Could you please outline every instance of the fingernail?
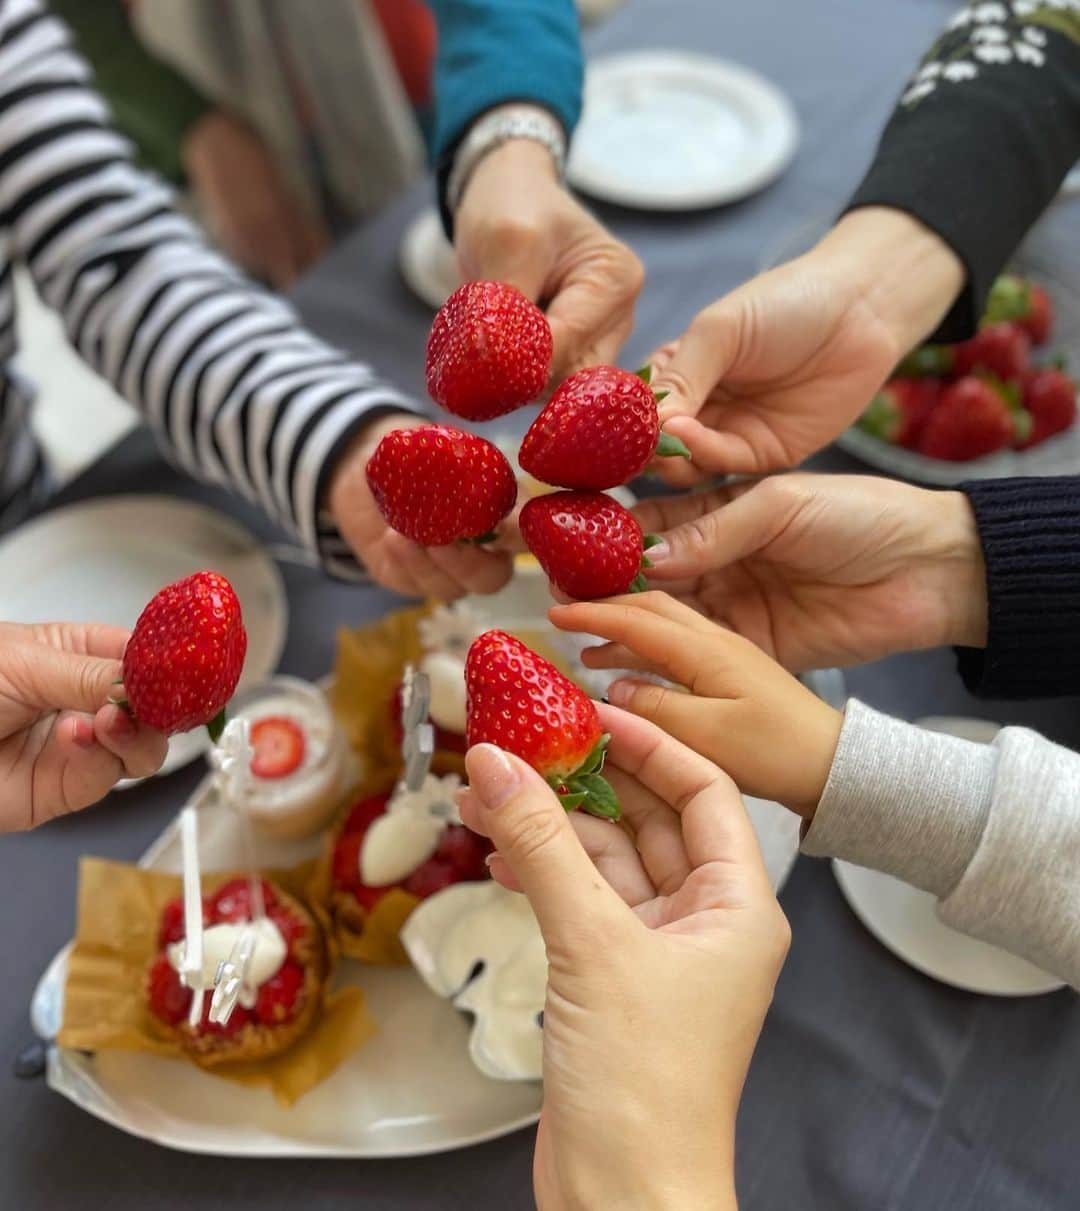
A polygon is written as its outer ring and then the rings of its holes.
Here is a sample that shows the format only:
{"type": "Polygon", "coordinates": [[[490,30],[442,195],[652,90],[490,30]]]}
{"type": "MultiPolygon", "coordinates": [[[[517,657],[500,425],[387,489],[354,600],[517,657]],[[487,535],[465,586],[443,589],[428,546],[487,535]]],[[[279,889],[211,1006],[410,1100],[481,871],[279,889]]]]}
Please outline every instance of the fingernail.
{"type": "Polygon", "coordinates": [[[669,558],[671,551],[670,546],[666,540],[661,540],[648,548],[646,555],[647,559],[654,565],[659,563],[669,558]]]}
{"type": "Polygon", "coordinates": [[[90,720],[83,718],[75,718],[73,721],[71,735],[75,744],[84,749],[93,748],[96,742],[93,725],[90,720]]]}
{"type": "Polygon", "coordinates": [[[608,687],[607,696],[608,701],[611,705],[622,706],[628,702],[633,692],[632,687],[628,682],[621,680],[616,680],[608,687]]]}
{"type": "Polygon", "coordinates": [[[136,723],[126,710],[119,708],[113,708],[112,716],[108,721],[106,727],[109,735],[114,739],[124,741],[132,739],[135,735],[137,730],[136,723]]]}
{"type": "Polygon", "coordinates": [[[483,806],[489,810],[497,809],[513,797],[520,784],[520,777],[514,765],[502,750],[492,744],[482,744],[472,748],[467,755],[467,767],[470,780],[470,787],[480,799],[483,806]]]}
{"type": "Polygon", "coordinates": [[[485,867],[490,870],[498,856],[496,853],[489,853],[484,859],[485,867]]]}

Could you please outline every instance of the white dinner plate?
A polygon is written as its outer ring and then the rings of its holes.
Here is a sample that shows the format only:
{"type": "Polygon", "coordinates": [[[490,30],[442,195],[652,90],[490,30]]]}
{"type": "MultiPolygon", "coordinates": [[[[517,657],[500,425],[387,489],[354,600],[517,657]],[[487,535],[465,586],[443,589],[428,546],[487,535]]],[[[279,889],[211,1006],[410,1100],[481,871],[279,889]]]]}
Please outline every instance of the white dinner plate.
{"type": "MultiPolygon", "coordinates": [[[[833,867],[839,886],[856,916],[881,943],[915,969],[941,982],[970,992],[1007,997],[1038,995],[1058,990],[1063,982],[1022,959],[996,947],[967,936],[945,925],[938,916],[936,897],[882,873],[834,859],[833,867]]],[[[919,726],[982,743],[990,743],[1000,728],[984,720],[944,717],[928,717],[918,721],[919,726]]]]}
{"type": "Polygon", "coordinates": [[[596,198],[637,209],[673,211],[715,206],[748,196],[772,182],[788,166],[798,144],[798,122],[790,102],[776,86],[750,69],[718,59],[676,51],[644,51],[602,58],[587,64],[584,115],[575,135],[568,165],[568,179],[573,186],[596,198]]]}
{"type": "Polygon", "coordinates": [[[454,250],[444,233],[439,213],[432,207],[420,213],[405,230],[399,248],[399,267],[404,280],[411,290],[434,310],[438,310],[460,283],[454,250]]]}
{"type": "MultiPolygon", "coordinates": [[[[164,585],[203,568],[219,571],[231,581],[240,599],[249,645],[240,687],[262,681],[275,670],[286,639],[288,609],[282,581],[275,563],[248,531],[231,519],[203,505],[164,496],[122,495],[81,502],[46,514],[0,539],[0,620],[16,622],[91,621],[131,628],[149,599],[164,585]]],[[[177,770],[203,752],[209,742],[204,728],[172,738],[161,775],[177,770]]]]}

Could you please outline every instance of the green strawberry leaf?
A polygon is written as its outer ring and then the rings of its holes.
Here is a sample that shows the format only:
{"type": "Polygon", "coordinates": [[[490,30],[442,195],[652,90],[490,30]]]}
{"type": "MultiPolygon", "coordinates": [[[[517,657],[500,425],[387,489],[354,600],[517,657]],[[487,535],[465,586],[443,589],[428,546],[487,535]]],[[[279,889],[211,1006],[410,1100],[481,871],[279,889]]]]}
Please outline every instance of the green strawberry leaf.
{"type": "Polygon", "coordinates": [[[573,776],[577,777],[583,774],[598,773],[603,767],[606,757],[606,753],[611,737],[609,733],[604,733],[599,739],[582,764],[573,776]]]}
{"type": "Polygon", "coordinates": [[[886,392],[879,392],[873,398],[857,421],[857,427],[867,433],[886,442],[894,442],[899,428],[899,419],[895,406],[886,392]]]}
{"type": "Polygon", "coordinates": [[[583,791],[576,793],[567,793],[559,796],[561,804],[567,812],[573,811],[582,806],[586,799],[586,795],[583,791]]]}
{"type": "Polygon", "coordinates": [[[106,703],[115,706],[131,714],[130,705],[126,697],[120,697],[109,696],[106,703]]]}
{"type": "Polygon", "coordinates": [[[588,813],[601,818],[616,820],[620,818],[620,806],[613,788],[599,773],[576,775],[569,784],[572,795],[583,794],[584,798],[581,806],[588,813]]]}
{"type": "Polygon", "coordinates": [[[994,390],[1004,401],[1011,412],[1016,412],[1022,408],[1022,392],[1020,384],[1014,380],[1006,382],[999,377],[989,372],[979,372],[976,376],[994,390]]]}
{"type": "Polygon", "coordinates": [[[490,531],[486,533],[475,537],[463,539],[463,543],[474,545],[483,545],[494,541],[497,537],[496,531],[490,531]]]}
{"type": "Polygon", "coordinates": [[[218,742],[224,730],[226,723],[226,709],[224,708],[206,725],[211,741],[215,744],[218,742]]]}
{"type": "Polygon", "coordinates": [[[1031,435],[1034,424],[1034,420],[1030,412],[1017,408],[1012,414],[1014,433],[1014,441],[1018,444],[1024,444],[1031,435]]]}
{"type": "Polygon", "coordinates": [[[1052,358],[1048,364],[1049,367],[1066,373],[1068,369],[1068,361],[1067,357],[1063,352],[1059,352],[1052,358]]]}
{"type": "Polygon", "coordinates": [[[664,401],[671,393],[669,390],[662,390],[654,393],[655,400],[658,405],[664,401]]]}
{"type": "Polygon", "coordinates": [[[658,457],[682,457],[688,459],[693,458],[690,449],[678,438],[662,431],[655,452],[658,457]]]}
{"type": "Polygon", "coordinates": [[[631,593],[638,593],[646,591],[649,587],[647,579],[642,572],[638,572],[631,584],[628,591],[631,593]]]}
{"type": "Polygon", "coordinates": [[[935,377],[949,373],[953,367],[954,357],[953,349],[949,346],[939,345],[922,345],[910,352],[898,365],[893,374],[904,377],[935,377]]]}
{"type": "Polygon", "coordinates": [[[652,365],[646,364],[636,371],[636,376],[640,378],[647,385],[651,383],[652,375],[652,365]]]}
{"type": "Polygon", "coordinates": [[[646,551],[660,544],[664,541],[661,536],[653,534],[646,534],[643,538],[643,546],[646,551]]]}
{"type": "Polygon", "coordinates": [[[1013,322],[1024,318],[1030,313],[1030,285],[1014,275],[1008,274],[999,276],[995,281],[990,292],[985,313],[981,322],[983,324],[1009,321],[1013,322]]]}

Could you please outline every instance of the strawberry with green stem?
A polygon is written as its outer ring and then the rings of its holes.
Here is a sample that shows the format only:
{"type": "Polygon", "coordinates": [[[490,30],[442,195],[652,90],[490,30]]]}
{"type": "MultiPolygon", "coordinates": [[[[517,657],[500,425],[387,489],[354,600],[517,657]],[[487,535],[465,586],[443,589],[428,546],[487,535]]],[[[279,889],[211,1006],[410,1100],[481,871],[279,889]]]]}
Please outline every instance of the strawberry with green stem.
{"type": "Polygon", "coordinates": [[[482,743],[493,744],[520,757],[538,771],[555,790],[566,810],[580,809],[599,817],[618,820],[620,812],[617,795],[602,774],[609,737],[602,730],[595,706],[588,696],[549,662],[505,631],[491,630],[478,637],[470,647],[466,663],[468,706],[467,734],[470,747],[482,743]]]}

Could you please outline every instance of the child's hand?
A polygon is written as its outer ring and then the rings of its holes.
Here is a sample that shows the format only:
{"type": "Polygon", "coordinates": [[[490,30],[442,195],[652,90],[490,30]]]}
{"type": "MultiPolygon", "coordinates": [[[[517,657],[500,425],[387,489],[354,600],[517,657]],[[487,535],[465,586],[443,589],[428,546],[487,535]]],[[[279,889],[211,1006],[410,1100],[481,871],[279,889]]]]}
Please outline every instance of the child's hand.
{"type": "Polygon", "coordinates": [[[725,770],[746,793],[778,801],[804,816],[812,816],[825,785],[842,724],[841,714],[821,701],[751,642],[722,628],[666,594],[651,592],[597,603],[580,603],[553,607],[549,616],[559,629],[601,636],[607,644],[584,651],[583,660],[591,668],[630,669],[659,675],[690,690],[688,694],[638,679],[619,679],[608,689],[610,703],[649,720],[725,770]]]}

